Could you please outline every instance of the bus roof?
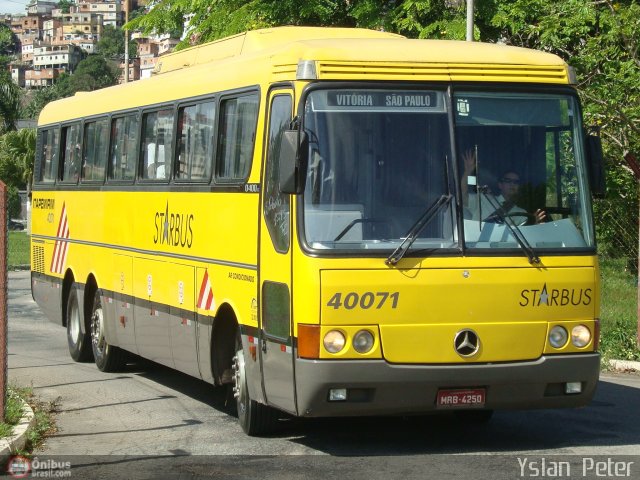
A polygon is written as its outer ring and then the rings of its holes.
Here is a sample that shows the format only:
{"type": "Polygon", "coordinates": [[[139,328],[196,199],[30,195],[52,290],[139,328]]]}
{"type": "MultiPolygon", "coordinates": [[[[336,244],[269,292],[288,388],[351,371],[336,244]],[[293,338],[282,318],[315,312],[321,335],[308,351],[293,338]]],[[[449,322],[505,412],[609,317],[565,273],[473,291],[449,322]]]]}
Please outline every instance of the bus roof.
{"type": "Polygon", "coordinates": [[[292,27],[287,26],[273,28],[254,30],[178,51],[162,56],[162,60],[155,69],[154,74],[164,73],[178,69],[235,56],[249,54],[269,50],[303,40],[354,39],[397,38],[406,38],[396,34],[366,29],[356,28],[292,27]]]}
{"type": "Polygon", "coordinates": [[[396,34],[363,29],[308,27],[279,27],[248,32],[162,56],[151,79],[133,82],[88,93],[79,93],[72,97],[51,103],[44,108],[38,123],[44,125],[76,118],[113,112],[207,94],[213,92],[281,81],[306,80],[363,80],[505,82],[520,82],[570,84],[568,67],[562,59],[549,53],[509,46],[476,42],[408,39],[396,34]],[[311,67],[312,77],[301,77],[297,69],[301,60],[311,67]]]}

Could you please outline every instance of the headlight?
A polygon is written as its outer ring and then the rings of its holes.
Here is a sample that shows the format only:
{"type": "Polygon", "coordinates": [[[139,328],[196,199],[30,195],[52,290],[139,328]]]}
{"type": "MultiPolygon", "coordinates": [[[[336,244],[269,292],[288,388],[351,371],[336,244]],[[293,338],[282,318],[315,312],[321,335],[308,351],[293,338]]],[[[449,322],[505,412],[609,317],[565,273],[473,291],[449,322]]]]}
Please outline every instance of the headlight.
{"type": "Polygon", "coordinates": [[[373,348],[374,342],[374,336],[370,331],[366,330],[360,330],[354,335],[352,343],[354,349],[359,353],[364,354],[368,352],[373,348]]]}
{"type": "Polygon", "coordinates": [[[556,324],[551,330],[549,334],[549,341],[551,345],[555,348],[560,348],[564,346],[567,342],[568,338],[568,334],[565,328],[556,324]]]}
{"type": "Polygon", "coordinates": [[[571,334],[571,340],[574,346],[580,348],[584,347],[590,343],[591,339],[591,332],[586,326],[582,325],[578,325],[573,328],[571,334]]]}
{"type": "Polygon", "coordinates": [[[337,353],[341,351],[344,347],[346,342],[345,337],[341,331],[335,330],[331,330],[325,334],[323,341],[324,347],[329,353],[337,353]]]}

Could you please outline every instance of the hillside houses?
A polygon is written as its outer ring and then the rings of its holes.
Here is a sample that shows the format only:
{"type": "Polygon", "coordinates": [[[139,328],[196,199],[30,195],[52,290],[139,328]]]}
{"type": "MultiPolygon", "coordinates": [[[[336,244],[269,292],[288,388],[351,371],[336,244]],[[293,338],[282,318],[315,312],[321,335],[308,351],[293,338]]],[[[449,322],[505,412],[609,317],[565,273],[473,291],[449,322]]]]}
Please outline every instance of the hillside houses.
{"type": "MultiPolygon", "coordinates": [[[[18,59],[10,65],[13,81],[24,88],[39,88],[51,86],[63,72],[72,73],[85,55],[95,52],[95,47],[107,26],[122,27],[125,21],[125,0],[77,0],[68,13],[64,13],[58,6],[58,2],[50,0],[33,0],[26,8],[25,15],[0,15],[0,21],[4,21],[9,26],[20,42],[18,59]]],[[[167,37],[151,38],[137,36],[136,41],[140,46],[139,58],[131,58],[129,62],[129,80],[136,80],[150,77],[158,56],[172,50],[178,41],[167,37]]],[[[124,71],[124,64],[121,59],[120,69],[124,71]]]]}

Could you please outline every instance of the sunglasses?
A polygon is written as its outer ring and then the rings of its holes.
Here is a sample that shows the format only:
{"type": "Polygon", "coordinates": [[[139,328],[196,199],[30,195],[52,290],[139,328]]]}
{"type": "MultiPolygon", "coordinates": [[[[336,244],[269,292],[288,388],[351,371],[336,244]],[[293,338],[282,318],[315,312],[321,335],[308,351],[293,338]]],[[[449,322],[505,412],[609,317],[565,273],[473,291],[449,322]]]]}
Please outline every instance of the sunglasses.
{"type": "Polygon", "coordinates": [[[512,184],[517,185],[521,182],[520,181],[519,179],[507,178],[502,178],[501,181],[501,183],[512,184]]]}

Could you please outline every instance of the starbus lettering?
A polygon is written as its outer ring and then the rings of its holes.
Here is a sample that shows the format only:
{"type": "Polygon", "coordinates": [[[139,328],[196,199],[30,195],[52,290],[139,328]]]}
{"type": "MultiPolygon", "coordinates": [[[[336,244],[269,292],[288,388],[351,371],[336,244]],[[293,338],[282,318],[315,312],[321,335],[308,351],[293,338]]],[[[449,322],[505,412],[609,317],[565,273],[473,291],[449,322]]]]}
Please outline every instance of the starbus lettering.
{"type": "Polygon", "coordinates": [[[194,219],[193,214],[171,212],[167,202],[165,212],[159,211],[155,213],[155,231],[153,240],[154,244],[173,246],[177,246],[191,248],[193,241],[193,230],[192,226],[194,219]]]}
{"type": "Polygon", "coordinates": [[[592,288],[580,289],[548,289],[545,283],[541,289],[526,289],[522,290],[519,305],[523,307],[554,306],[567,306],[569,305],[576,306],[582,305],[586,306],[591,304],[592,298],[592,288]]]}

